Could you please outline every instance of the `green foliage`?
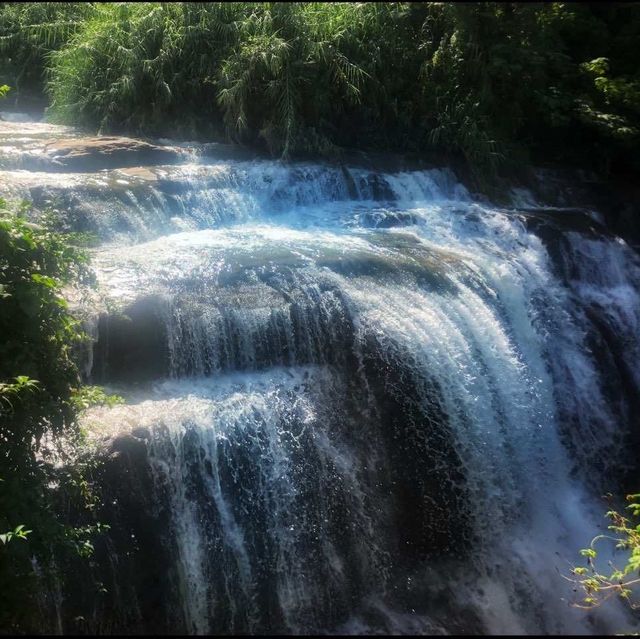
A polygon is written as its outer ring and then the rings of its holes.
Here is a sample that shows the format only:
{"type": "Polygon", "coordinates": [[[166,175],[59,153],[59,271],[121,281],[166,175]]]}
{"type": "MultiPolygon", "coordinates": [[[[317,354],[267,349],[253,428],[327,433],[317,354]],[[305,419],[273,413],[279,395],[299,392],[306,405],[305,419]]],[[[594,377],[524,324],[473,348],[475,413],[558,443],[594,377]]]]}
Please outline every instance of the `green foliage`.
{"type": "Polygon", "coordinates": [[[28,534],[32,532],[31,530],[25,530],[23,524],[20,524],[13,530],[3,534],[0,534],[0,542],[5,545],[9,543],[13,538],[26,540],[28,538],[28,534]]]}
{"type": "Polygon", "coordinates": [[[236,8],[234,4],[126,3],[99,4],[68,47],[50,55],[51,67],[49,89],[52,99],[52,113],[54,120],[94,126],[106,131],[127,131],[153,133],[168,132],[167,123],[187,135],[198,130],[209,132],[208,121],[213,113],[214,121],[221,119],[216,107],[214,76],[220,59],[228,50],[227,41],[234,29],[236,8]],[[185,101],[204,109],[184,107],[185,101]]]}
{"type": "MultiPolygon", "coordinates": [[[[77,384],[77,370],[70,356],[72,343],[79,338],[78,324],[68,313],[66,302],[60,294],[60,287],[73,281],[90,279],[86,255],[80,250],[70,245],[64,236],[25,221],[26,206],[15,212],[8,209],[5,203],[0,210],[7,216],[0,219],[0,303],[2,310],[0,317],[0,333],[4,336],[0,348],[0,380],[5,380],[2,395],[4,402],[0,405],[5,412],[9,409],[25,426],[21,432],[14,432],[10,423],[7,431],[0,429],[0,437],[21,453],[25,446],[30,446],[31,437],[41,438],[45,429],[60,430],[72,416],[68,402],[69,388],[77,384]],[[33,392],[35,388],[28,380],[38,380],[38,392],[33,392]]],[[[9,448],[8,457],[13,454],[9,448]]]]}
{"type": "Polygon", "coordinates": [[[292,3],[271,6],[252,13],[249,19],[240,23],[235,44],[220,68],[218,100],[224,111],[224,118],[229,136],[242,141],[244,135],[262,137],[271,151],[287,159],[292,151],[332,151],[332,144],[326,134],[320,133],[323,121],[329,122],[332,108],[340,105],[359,104],[363,81],[368,75],[361,66],[348,59],[343,50],[347,36],[345,28],[326,29],[327,22],[331,17],[344,20],[344,14],[313,4],[292,3]]]}
{"type": "Polygon", "coordinates": [[[0,395],[0,531],[0,627],[8,632],[29,630],[39,578],[47,578],[47,568],[53,555],[59,561],[69,553],[87,556],[91,547],[91,537],[99,530],[92,520],[96,497],[92,494],[90,478],[95,463],[82,448],[82,436],[76,424],[77,412],[92,403],[118,401],[94,387],[82,388],[72,354],[74,346],[84,338],[77,323],[71,316],[61,292],[62,287],[91,281],[85,252],[69,243],[70,238],[48,228],[27,222],[25,218],[29,205],[11,206],[0,200],[0,395]],[[37,577],[32,565],[34,558],[40,563],[42,577],[37,577]],[[15,538],[25,543],[11,543],[15,538]]]}
{"type": "MultiPolygon", "coordinates": [[[[15,377],[15,382],[0,383],[0,402],[5,402],[5,407],[13,411],[14,405],[12,402],[12,397],[14,401],[27,391],[36,392],[39,386],[37,381],[29,379],[27,376],[20,375],[15,377]]],[[[0,291],[0,298],[5,299],[11,295],[5,291],[3,287],[0,291]]]]}
{"type": "Polygon", "coordinates": [[[607,58],[601,57],[582,64],[580,69],[592,80],[595,91],[592,101],[580,101],[579,108],[581,118],[592,127],[600,131],[602,135],[614,139],[620,143],[634,143],[640,139],[640,129],[634,116],[640,115],[640,82],[629,77],[610,77],[610,62],[607,58]]]}
{"type": "Polygon", "coordinates": [[[26,3],[23,9],[10,2],[0,7],[0,30],[26,68],[47,66],[52,119],[106,131],[157,135],[202,136],[260,146],[281,157],[309,154],[335,155],[345,147],[433,153],[465,164],[481,187],[514,167],[535,160],[570,162],[603,171],[640,169],[636,149],[640,127],[640,6],[634,3],[609,6],[575,3],[269,3],[130,3],[26,3]]]}
{"type": "Polygon", "coordinates": [[[632,494],[625,497],[629,503],[626,510],[630,510],[632,519],[625,517],[616,510],[611,510],[605,515],[613,522],[607,527],[617,535],[598,535],[592,541],[589,548],[583,549],[579,552],[587,561],[587,566],[573,567],[571,577],[567,577],[583,594],[581,601],[573,605],[577,607],[589,609],[599,606],[609,599],[616,596],[628,603],[630,607],[636,609],[640,608],[640,601],[634,601],[633,592],[640,584],[640,494],[632,494]],[[619,568],[609,561],[609,570],[602,572],[596,564],[599,555],[595,545],[604,540],[614,543],[617,550],[627,551],[624,565],[619,568]]]}
{"type": "Polygon", "coordinates": [[[77,411],[85,410],[93,406],[103,406],[112,407],[116,405],[124,403],[124,399],[120,396],[114,394],[108,395],[103,388],[99,386],[84,385],[72,392],[71,401],[77,411]]]}
{"type": "Polygon", "coordinates": [[[0,7],[0,81],[10,81],[18,96],[41,92],[46,54],[62,46],[81,25],[83,19],[93,11],[93,3],[38,2],[26,3],[8,2],[0,7]]]}

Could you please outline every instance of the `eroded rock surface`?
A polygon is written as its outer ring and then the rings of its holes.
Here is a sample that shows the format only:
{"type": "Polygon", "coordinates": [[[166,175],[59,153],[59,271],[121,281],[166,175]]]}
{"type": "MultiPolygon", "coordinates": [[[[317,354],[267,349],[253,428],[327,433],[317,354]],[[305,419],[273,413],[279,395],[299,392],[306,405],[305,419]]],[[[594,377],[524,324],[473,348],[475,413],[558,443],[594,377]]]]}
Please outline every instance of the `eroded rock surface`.
{"type": "Polygon", "coordinates": [[[169,164],[184,160],[184,153],[173,147],[158,146],[142,140],[118,137],[100,136],[101,137],[71,138],[58,140],[45,144],[43,156],[51,163],[53,168],[75,171],[94,171],[106,168],[116,167],[133,167],[157,164],[169,164]]]}

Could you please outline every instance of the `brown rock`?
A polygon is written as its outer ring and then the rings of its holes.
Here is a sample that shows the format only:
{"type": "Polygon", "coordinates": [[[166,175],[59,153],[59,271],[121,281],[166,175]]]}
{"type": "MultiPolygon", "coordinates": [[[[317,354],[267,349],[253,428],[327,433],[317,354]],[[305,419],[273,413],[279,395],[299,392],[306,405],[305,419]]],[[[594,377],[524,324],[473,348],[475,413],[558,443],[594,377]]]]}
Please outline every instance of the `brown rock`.
{"type": "Polygon", "coordinates": [[[156,174],[147,167],[128,167],[118,171],[120,173],[126,177],[135,178],[147,181],[155,181],[158,179],[156,174]]]}
{"type": "Polygon", "coordinates": [[[159,146],[140,140],[121,137],[100,136],[96,137],[60,139],[47,143],[44,148],[44,154],[57,168],[81,172],[112,168],[133,167],[158,164],[171,164],[184,160],[183,154],[176,148],[159,146]]]}

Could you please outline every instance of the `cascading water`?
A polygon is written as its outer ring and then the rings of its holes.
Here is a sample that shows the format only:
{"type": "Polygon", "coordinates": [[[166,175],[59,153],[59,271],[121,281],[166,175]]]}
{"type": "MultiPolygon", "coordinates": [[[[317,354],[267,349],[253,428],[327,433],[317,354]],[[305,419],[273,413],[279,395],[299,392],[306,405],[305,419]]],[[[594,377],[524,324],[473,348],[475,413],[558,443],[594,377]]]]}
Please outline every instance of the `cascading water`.
{"type": "MultiPolygon", "coordinates": [[[[107,592],[81,630],[92,632],[363,633],[586,633],[625,631],[635,623],[615,602],[592,615],[568,606],[571,590],[557,571],[567,574],[578,550],[607,525],[598,495],[625,482],[625,450],[637,445],[640,259],[621,239],[608,236],[591,215],[556,220],[540,211],[497,208],[474,200],[447,170],[381,172],[362,168],[240,160],[191,160],[181,165],[56,175],[16,170],[2,172],[8,193],[31,195],[41,206],[63,202],[61,224],[99,234],[105,243],[92,254],[99,285],[92,306],[78,310],[91,320],[95,344],[87,366],[92,380],[110,385],[128,399],[124,406],[92,409],[84,421],[106,461],[101,481],[104,519],[113,526],[97,560],[107,592]]],[[[74,593],[57,605],[61,628],[74,631],[74,593]]]]}

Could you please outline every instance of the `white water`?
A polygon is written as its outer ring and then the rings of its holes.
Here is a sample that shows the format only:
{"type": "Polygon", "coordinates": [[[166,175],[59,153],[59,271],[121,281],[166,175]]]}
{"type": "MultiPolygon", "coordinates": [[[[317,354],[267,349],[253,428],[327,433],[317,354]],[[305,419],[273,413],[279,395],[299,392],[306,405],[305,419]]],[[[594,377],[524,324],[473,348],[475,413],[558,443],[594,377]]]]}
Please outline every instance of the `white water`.
{"type": "Polygon", "coordinates": [[[107,240],[94,254],[102,308],[121,309],[151,294],[166,335],[168,365],[155,382],[134,390],[118,387],[129,399],[127,406],[95,410],[86,418],[99,438],[144,427],[158,511],[168,504],[171,529],[167,532],[179,578],[179,603],[186,632],[384,632],[587,633],[629,631],[634,623],[614,602],[591,615],[567,605],[572,593],[563,577],[593,536],[607,527],[598,491],[617,489],[611,476],[625,430],[633,425],[623,397],[613,398],[606,387],[610,371],[593,351],[591,312],[618,337],[634,389],[640,386],[637,331],[640,324],[640,261],[622,240],[564,232],[560,264],[554,264],[544,242],[526,227],[524,215],[475,202],[449,171],[372,172],[361,168],[231,161],[67,176],[60,182],[27,172],[4,172],[15,193],[37,180],[51,197],[62,193],[78,203],[78,217],[107,240]],[[426,526],[423,543],[396,527],[408,517],[397,484],[410,487],[418,480],[415,526],[426,526]],[[430,546],[430,551],[397,547],[401,543],[430,546]]]}

